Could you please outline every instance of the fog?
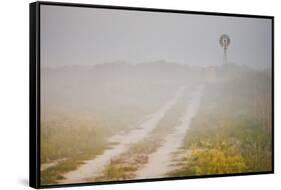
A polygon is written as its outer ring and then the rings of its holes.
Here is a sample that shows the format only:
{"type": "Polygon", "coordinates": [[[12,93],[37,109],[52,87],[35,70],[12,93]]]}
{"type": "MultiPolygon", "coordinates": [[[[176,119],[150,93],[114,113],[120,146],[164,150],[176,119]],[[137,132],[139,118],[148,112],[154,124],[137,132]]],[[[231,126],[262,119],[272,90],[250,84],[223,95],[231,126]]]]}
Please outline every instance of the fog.
{"type": "Polygon", "coordinates": [[[47,68],[42,70],[41,77],[41,91],[42,113],[47,117],[55,117],[59,112],[63,113],[74,112],[90,113],[95,111],[120,112],[129,109],[135,113],[144,111],[153,110],[163,103],[163,101],[168,100],[181,85],[189,86],[201,81],[200,74],[204,71],[199,68],[189,68],[191,67],[160,61],[145,64],[135,65],[117,62],[90,66],[71,66],[56,68],[47,68]]]}
{"type": "Polygon", "coordinates": [[[272,167],[271,159],[272,155],[272,96],[271,49],[271,20],[262,19],[158,13],[50,6],[44,5],[41,9],[41,118],[41,184],[45,185],[155,178],[240,173],[270,171],[272,167]],[[232,40],[227,52],[227,62],[223,62],[223,50],[219,45],[219,37],[224,33],[228,34],[232,40]]]}
{"type": "Polygon", "coordinates": [[[229,35],[231,39],[231,44],[229,48],[229,60],[238,64],[245,65],[255,68],[266,68],[271,66],[267,63],[271,61],[271,19],[266,19],[200,15],[184,14],[175,14],[151,12],[84,8],[56,6],[49,6],[45,5],[41,7],[41,62],[43,66],[76,65],[84,64],[89,65],[110,62],[123,61],[132,64],[137,64],[160,60],[198,66],[218,65],[222,64],[222,59],[223,51],[218,42],[220,35],[225,33],[229,35]]]}
{"type": "MultiPolygon", "coordinates": [[[[271,75],[269,70],[259,71],[250,68],[229,63],[219,67],[202,68],[160,61],[136,65],[116,62],[89,66],[68,66],[53,68],[43,68],[41,74],[41,104],[42,174],[43,184],[62,184],[117,180],[154,178],[206,174],[187,170],[183,159],[189,158],[193,159],[194,146],[198,146],[195,150],[212,150],[217,147],[217,138],[226,147],[225,142],[241,151],[247,151],[247,154],[258,156],[257,162],[254,166],[248,165],[242,161],[242,166],[227,166],[222,172],[241,172],[268,170],[271,166],[271,151],[270,147],[271,129],[271,75]],[[252,153],[255,149],[251,146],[245,150],[244,143],[249,138],[260,143],[259,147],[263,147],[261,152],[252,153]],[[71,168],[65,169],[65,165],[73,164],[71,168]],[[208,139],[212,139],[215,144],[211,145],[208,139]],[[249,129],[253,130],[253,134],[247,134],[249,129]],[[204,142],[208,143],[206,147],[200,144],[204,142]],[[258,135],[263,135],[262,140],[258,135]]],[[[205,166],[200,166],[204,172],[210,171],[205,166]]],[[[236,153],[240,159],[241,153],[236,153]]],[[[228,165],[234,162],[230,159],[228,165]]],[[[200,159],[206,157],[201,154],[200,159]]]]}

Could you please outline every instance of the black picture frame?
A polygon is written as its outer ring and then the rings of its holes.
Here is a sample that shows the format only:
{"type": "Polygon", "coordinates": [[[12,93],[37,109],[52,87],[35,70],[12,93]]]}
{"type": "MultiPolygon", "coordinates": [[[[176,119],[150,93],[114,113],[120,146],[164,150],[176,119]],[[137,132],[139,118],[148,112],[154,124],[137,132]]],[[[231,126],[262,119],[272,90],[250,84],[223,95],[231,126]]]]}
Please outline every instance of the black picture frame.
{"type": "Polygon", "coordinates": [[[177,10],[151,8],[131,7],[100,5],[69,3],[38,1],[39,2],[30,3],[29,16],[29,22],[30,54],[30,71],[29,82],[30,88],[29,95],[29,119],[30,123],[29,130],[29,185],[34,188],[70,187],[75,186],[96,185],[115,184],[126,183],[145,182],[189,179],[234,176],[252,175],[261,174],[274,174],[274,16],[239,14],[195,11],[177,10]],[[40,5],[66,6],[69,7],[79,7],[96,8],[120,10],[125,10],[151,12],[175,13],[199,15],[213,15],[231,17],[254,18],[262,18],[271,20],[272,42],[272,56],[272,68],[271,72],[272,74],[272,120],[272,170],[264,172],[255,172],[230,174],[207,175],[187,177],[175,177],[151,179],[144,179],[120,181],[99,182],[56,185],[41,185],[40,182],[40,5]]]}

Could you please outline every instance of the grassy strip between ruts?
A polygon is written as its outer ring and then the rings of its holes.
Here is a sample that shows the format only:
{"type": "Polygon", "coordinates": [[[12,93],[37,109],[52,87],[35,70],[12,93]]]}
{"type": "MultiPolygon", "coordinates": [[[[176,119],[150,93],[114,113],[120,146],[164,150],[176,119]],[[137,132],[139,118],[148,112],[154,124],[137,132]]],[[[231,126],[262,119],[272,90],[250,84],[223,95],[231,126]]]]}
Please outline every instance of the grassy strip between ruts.
{"type": "Polygon", "coordinates": [[[119,156],[118,158],[112,159],[111,163],[106,167],[102,175],[92,180],[95,181],[102,181],[123,180],[134,179],[136,176],[135,172],[142,167],[148,162],[149,155],[157,150],[161,146],[164,141],[166,136],[173,131],[173,128],[179,124],[181,124],[179,120],[183,114],[186,108],[187,100],[188,96],[185,95],[179,99],[175,106],[170,109],[159,122],[157,127],[151,132],[151,134],[140,142],[132,145],[129,150],[129,151],[119,156]]]}

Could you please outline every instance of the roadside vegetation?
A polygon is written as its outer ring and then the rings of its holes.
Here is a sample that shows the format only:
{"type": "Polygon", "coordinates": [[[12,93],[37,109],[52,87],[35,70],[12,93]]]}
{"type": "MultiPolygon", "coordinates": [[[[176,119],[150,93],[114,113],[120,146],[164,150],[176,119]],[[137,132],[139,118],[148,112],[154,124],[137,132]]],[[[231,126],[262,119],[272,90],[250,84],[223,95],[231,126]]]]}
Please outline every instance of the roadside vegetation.
{"type": "MultiPolygon", "coordinates": [[[[73,115],[72,111],[64,115],[59,116],[54,119],[50,119],[41,123],[41,185],[56,184],[61,180],[64,179],[63,175],[68,172],[76,169],[86,161],[92,159],[101,154],[107,149],[111,148],[116,144],[109,141],[111,137],[118,133],[125,134],[137,128],[140,122],[148,115],[158,110],[167,99],[169,99],[172,93],[163,93],[163,96],[157,96],[160,98],[156,99],[152,98],[148,100],[151,104],[143,104],[141,98],[138,103],[137,101],[132,102],[139,105],[130,106],[130,101],[124,103],[120,110],[120,105],[115,105],[110,102],[103,102],[103,105],[98,105],[98,110],[99,111],[81,114],[83,113],[73,115]]],[[[150,142],[154,144],[159,142],[150,142]]]]}
{"type": "Polygon", "coordinates": [[[95,158],[98,155],[102,154],[104,150],[114,145],[113,143],[108,142],[108,140],[112,135],[124,130],[129,131],[131,123],[137,122],[139,118],[135,116],[135,112],[127,113],[125,122],[125,112],[122,117],[109,117],[106,119],[94,119],[76,116],[76,118],[63,118],[62,120],[58,120],[46,122],[42,122],[41,133],[41,184],[44,185],[57,183],[57,181],[63,179],[63,174],[76,169],[87,160],[95,158]]]}
{"type": "MultiPolygon", "coordinates": [[[[94,181],[108,181],[127,180],[136,178],[136,171],[144,166],[148,161],[149,155],[155,152],[164,142],[167,135],[173,132],[173,128],[180,124],[180,119],[184,113],[186,108],[188,96],[186,95],[179,99],[177,103],[169,110],[168,110],[164,116],[160,121],[154,130],[144,139],[141,142],[131,145],[129,151],[121,155],[117,159],[112,159],[110,164],[106,168],[102,175],[92,180],[94,181]]],[[[188,94],[187,92],[183,94],[188,94]]]]}
{"type": "Polygon", "coordinates": [[[182,159],[177,163],[178,169],[170,173],[169,176],[188,176],[201,175],[224,174],[252,172],[271,171],[272,167],[271,157],[272,157],[271,104],[271,77],[264,72],[248,72],[234,78],[226,78],[215,83],[210,83],[205,90],[207,92],[202,98],[200,109],[196,117],[193,119],[192,126],[187,133],[183,147],[188,155],[182,157],[182,159]]]}
{"type": "MultiPolygon", "coordinates": [[[[110,163],[98,177],[93,177],[92,181],[110,181],[135,179],[138,170],[145,166],[148,162],[149,156],[162,146],[167,136],[173,132],[174,127],[181,124],[181,118],[189,104],[189,98],[204,78],[209,69],[191,68],[184,66],[174,67],[168,63],[164,69],[160,63],[136,66],[124,64],[116,66],[106,64],[89,68],[64,68],[45,71],[42,90],[48,92],[42,97],[41,148],[41,185],[56,184],[63,179],[65,173],[75,170],[87,161],[95,158],[106,150],[114,147],[118,142],[114,143],[110,140],[113,135],[122,136],[137,128],[142,121],[152,114],[157,112],[165,103],[173,97],[177,89],[185,85],[186,89],[183,97],[179,98],[177,103],[166,112],[164,116],[153,130],[146,137],[136,144],[131,144],[128,151],[113,158],[110,163]],[[60,81],[62,75],[68,78],[60,81]]],[[[170,151],[175,154],[175,160],[171,164],[175,170],[167,174],[167,176],[188,176],[237,173],[269,171],[272,169],[272,107],[271,76],[267,70],[260,71],[234,65],[229,68],[218,67],[217,76],[211,80],[206,79],[205,88],[202,94],[200,107],[188,130],[184,133],[185,137],[182,147],[178,150],[170,151]]]]}

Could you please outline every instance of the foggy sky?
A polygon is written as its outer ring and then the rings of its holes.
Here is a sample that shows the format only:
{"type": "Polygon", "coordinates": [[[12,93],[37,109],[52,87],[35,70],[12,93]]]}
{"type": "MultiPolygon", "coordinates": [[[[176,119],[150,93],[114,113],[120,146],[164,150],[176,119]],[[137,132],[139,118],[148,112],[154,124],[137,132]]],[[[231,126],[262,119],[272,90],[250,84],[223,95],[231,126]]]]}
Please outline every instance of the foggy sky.
{"type": "Polygon", "coordinates": [[[106,62],[124,61],[128,63],[137,64],[159,60],[199,66],[218,65],[222,64],[223,56],[223,50],[219,44],[219,39],[220,35],[225,33],[229,35],[231,39],[231,43],[228,52],[228,58],[229,62],[246,65],[257,69],[271,67],[271,19],[244,18],[217,16],[150,12],[117,10],[41,5],[41,63],[43,67],[64,65],[95,64],[100,64],[106,62]]]}

